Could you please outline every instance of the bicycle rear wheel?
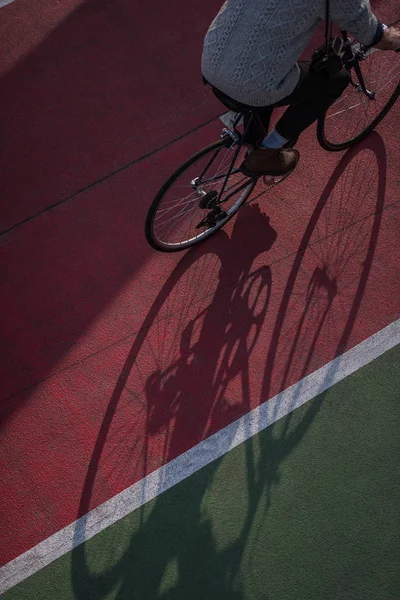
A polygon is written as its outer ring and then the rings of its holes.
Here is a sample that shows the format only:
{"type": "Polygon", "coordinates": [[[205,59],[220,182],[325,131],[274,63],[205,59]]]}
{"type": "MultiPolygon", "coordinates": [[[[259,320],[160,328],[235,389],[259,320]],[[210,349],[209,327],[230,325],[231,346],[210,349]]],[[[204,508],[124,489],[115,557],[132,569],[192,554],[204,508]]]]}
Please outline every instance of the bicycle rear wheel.
{"type": "MultiPolygon", "coordinates": [[[[382,120],[392,107],[400,94],[400,54],[388,51],[380,51],[372,47],[366,54],[366,58],[359,64],[366,89],[372,93],[370,98],[362,91],[359,79],[354,69],[351,70],[352,81],[338,100],[331,106],[317,125],[317,135],[320,145],[325,149],[331,151],[343,150],[365,138],[382,120]]],[[[353,42],[353,50],[357,51],[360,47],[359,42],[353,42]]]]}
{"type": "Polygon", "coordinates": [[[246,177],[237,170],[244,158],[246,149],[241,149],[230,174],[221,199],[222,203],[215,207],[216,200],[221,190],[237,149],[230,138],[225,138],[203,149],[194,155],[172,174],[159,191],[150,207],[145,224],[145,232],[148,243],[158,251],[171,252],[184,250],[204,240],[227,223],[248,198],[257,181],[246,177]]]}

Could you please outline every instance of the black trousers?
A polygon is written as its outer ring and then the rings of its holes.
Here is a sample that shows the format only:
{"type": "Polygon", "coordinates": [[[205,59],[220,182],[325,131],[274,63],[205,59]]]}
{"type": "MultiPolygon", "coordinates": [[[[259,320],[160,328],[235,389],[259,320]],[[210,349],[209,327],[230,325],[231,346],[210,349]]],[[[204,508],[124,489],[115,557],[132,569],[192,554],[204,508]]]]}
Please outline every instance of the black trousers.
{"type": "MultiPolygon", "coordinates": [[[[310,72],[310,62],[299,62],[300,78],[297,86],[291,94],[275,104],[263,107],[257,107],[257,114],[259,118],[252,122],[246,140],[255,144],[265,137],[268,132],[272,108],[289,105],[288,108],[276,124],[276,128],[279,134],[289,140],[295,141],[304,130],[321,117],[324,113],[341,95],[349,83],[350,79],[348,72],[344,69],[334,77],[330,78],[310,72]]],[[[247,120],[245,118],[245,127],[247,120]]]]}

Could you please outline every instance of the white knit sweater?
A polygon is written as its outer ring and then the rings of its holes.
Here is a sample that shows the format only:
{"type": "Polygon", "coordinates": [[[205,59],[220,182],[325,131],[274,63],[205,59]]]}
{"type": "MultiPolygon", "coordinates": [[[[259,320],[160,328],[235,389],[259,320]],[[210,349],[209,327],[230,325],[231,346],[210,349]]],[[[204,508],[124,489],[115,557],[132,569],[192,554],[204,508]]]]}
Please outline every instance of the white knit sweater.
{"type": "MultiPolygon", "coordinates": [[[[297,84],[299,77],[299,70],[296,63],[308,44],[320,20],[325,18],[325,0],[226,0],[210,27],[205,38],[202,59],[202,71],[204,76],[210,83],[238,101],[255,106],[264,106],[278,101],[291,93],[297,84]]],[[[371,12],[369,0],[331,0],[331,18],[338,25],[349,32],[364,44],[371,44],[378,27],[378,20],[371,12]]]]}

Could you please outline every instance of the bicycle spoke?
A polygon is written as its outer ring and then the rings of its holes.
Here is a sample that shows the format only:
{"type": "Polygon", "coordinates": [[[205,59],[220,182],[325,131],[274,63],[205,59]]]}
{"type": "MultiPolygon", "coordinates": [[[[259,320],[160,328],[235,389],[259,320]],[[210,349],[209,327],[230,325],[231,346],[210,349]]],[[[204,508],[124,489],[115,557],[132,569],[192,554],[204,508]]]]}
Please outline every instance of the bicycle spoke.
{"type": "MultiPolygon", "coordinates": [[[[385,114],[386,106],[390,107],[391,98],[398,95],[400,79],[400,56],[393,53],[377,52],[375,48],[366,53],[366,59],[359,63],[366,90],[374,94],[372,99],[361,89],[355,72],[353,71],[353,79],[355,86],[350,84],[344,93],[331,107],[326,113],[323,125],[323,135],[319,127],[319,139],[323,145],[328,144],[328,149],[343,148],[348,146],[355,140],[359,139],[380,121],[385,114]]],[[[355,49],[361,47],[356,42],[355,49]]]]}
{"type": "Polygon", "coordinates": [[[190,245],[199,239],[203,238],[215,229],[221,226],[222,222],[217,222],[214,218],[206,219],[212,209],[200,208],[201,199],[208,193],[213,192],[219,195],[226,180],[227,174],[231,171],[221,200],[226,206],[226,212],[220,213],[230,217],[230,210],[235,211],[238,203],[248,195],[248,190],[254,186],[253,182],[237,170],[244,157],[245,148],[236,159],[236,165],[232,165],[232,161],[235,155],[230,145],[221,146],[215,150],[209,152],[191,164],[178,175],[164,193],[152,218],[152,235],[157,239],[157,243],[167,248],[171,246],[177,247],[190,245]],[[203,226],[199,228],[197,224],[205,222],[203,226]]]}

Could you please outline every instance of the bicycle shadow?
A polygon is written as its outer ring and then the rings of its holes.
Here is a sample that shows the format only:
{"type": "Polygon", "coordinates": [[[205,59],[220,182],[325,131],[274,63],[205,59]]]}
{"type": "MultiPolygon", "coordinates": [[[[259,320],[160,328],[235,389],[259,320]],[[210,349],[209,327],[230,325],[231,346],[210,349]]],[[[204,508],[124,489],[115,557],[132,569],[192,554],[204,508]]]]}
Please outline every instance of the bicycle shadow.
{"type": "MultiPolygon", "coordinates": [[[[297,395],[302,393],[301,379],[315,368],[315,361],[321,360],[320,348],[338,302],[347,297],[344,318],[330,336],[329,360],[341,354],[352,342],[352,332],[359,313],[373,261],[378,238],[385,195],[386,161],[384,144],[378,134],[373,134],[363,143],[348,151],[341,159],[324,190],[309,221],[296,254],[288,259],[291,264],[274,323],[269,323],[274,268],[279,269],[281,264],[257,267],[276,239],[276,233],[257,207],[245,208],[238,216],[230,237],[223,231],[201,247],[186,254],[174,270],[155,301],[127,357],[106,412],[90,462],[78,514],[84,515],[99,502],[98,483],[119,481],[123,490],[127,471],[131,480],[138,480],[249,411],[257,389],[260,403],[299,380],[297,395]],[[272,325],[268,349],[257,381],[260,358],[258,344],[264,342],[267,325],[272,325]],[[342,213],[348,204],[342,202],[344,189],[356,189],[345,220],[342,213]],[[370,193],[367,203],[363,188],[353,186],[360,175],[370,193]],[[248,226],[253,233],[247,247],[241,242],[248,226]],[[118,465],[113,455],[117,443],[118,465]],[[371,178],[377,173],[376,190],[371,178]],[[240,389],[240,399],[231,391],[240,389]],[[115,435],[115,422],[121,429],[115,435]],[[349,272],[353,283],[348,288],[349,272]]],[[[264,431],[256,445],[253,438],[244,444],[248,501],[238,534],[222,549],[214,537],[212,519],[202,506],[224,459],[216,460],[194,476],[156,498],[129,517],[129,528],[115,534],[116,549],[101,574],[96,574],[84,544],[78,544],[85,534],[85,518],[77,522],[76,547],[72,553],[71,577],[76,598],[131,598],[168,599],[213,597],[212,590],[218,590],[218,599],[240,599],[244,597],[240,572],[251,560],[251,551],[244,550],[250,535],[256,535],[254,517],[260,510],[266,519],[275,487],[281,484],[280,466],[297,447],[317,417],[324,399],[324,392],[307,406],[303,415],[295,424],[291,413],[264,431]]],[[[326,378],[331,379],[337,366],[333,366],[326,378]]]]}
{"type": "MultiPolygon", "coordinates": [[[[215,430],[220,427],[219,418],[228,408],[222,409],[221,404],[230,380],[237,374],[241,360],[250,355],[258,339],[268,306],[271,282],[270,268],[264,266],[253,271],[251,267],[256,256],[270,249],[276,238],[276,232],[270,227],[268,218],[260,214],[259,208],[252,206],[242,210],[235,224],[231,239],[223,230],[209,242],[187,253],[178,264],[160,291],[143,324],[127,357],[106,412],[93,455],[89,471],[95,476],[114,414],[125,392],[132,398],[146,398],[146,402],[140,401],[146,420],[146,453],[137,475],[141,477],[150,460],[152,468],[157,466],[149,446],[152,434],[156,434],[173,414],[190,434],[186,442],[187,449],[201,439],[206,427],[209,435],[213,429],[207,425],[210,411],[214,410],[215,430]],[[241,237],[244,229],[249,223],[259,229],[255,236],[261,243],[250,243],[235,261],[231,261],[233,249],[238,248],[237,236],[241,237]],[[187,412],[182,398],[189,397],[195,380],[197,395],[202,394],[201,408],[191,405],[187,412]],[[153,361],[148,366],[147,355],[152,355],[153,361]],[[171,333],[169,328],[172,323],[175,328],[171,333]],[[160,394],[164,402],[156,401],[160,394]],[[253,328],[251,341],[248,333],[253,328]],[[232,284],[237,284],[232,293],[232,284]],[[177,313],[180,318],[175,322],[177,313]]],[[[173,433],[175,426],[164,433],[168,450],[164,448],[162,462],[165,457],[172,458],[178,449],[173,433]]],[[[234,406],[231,412],[234,418],[234,406]]]]}

